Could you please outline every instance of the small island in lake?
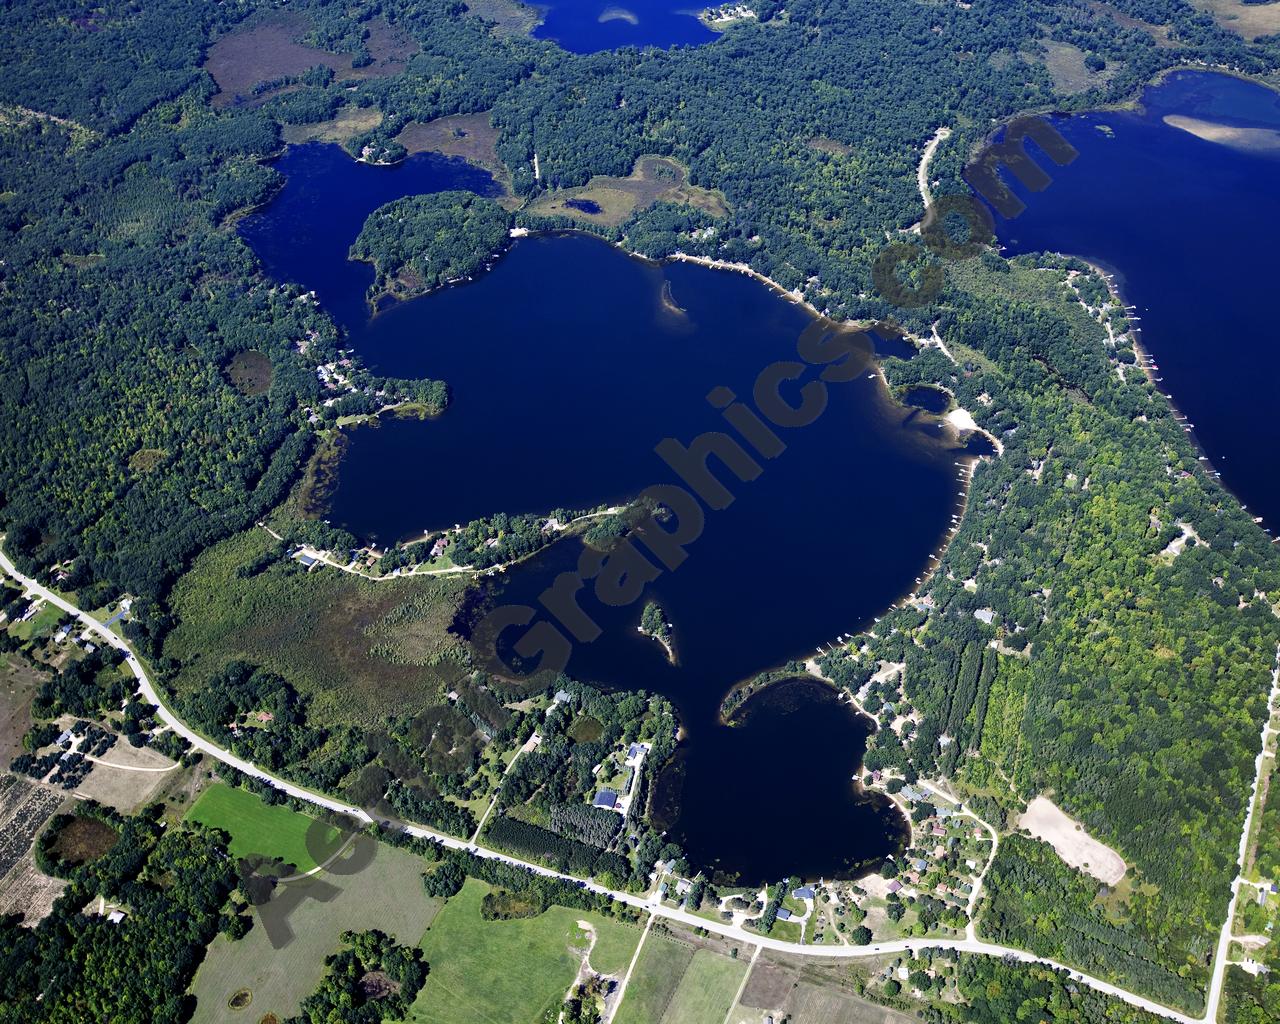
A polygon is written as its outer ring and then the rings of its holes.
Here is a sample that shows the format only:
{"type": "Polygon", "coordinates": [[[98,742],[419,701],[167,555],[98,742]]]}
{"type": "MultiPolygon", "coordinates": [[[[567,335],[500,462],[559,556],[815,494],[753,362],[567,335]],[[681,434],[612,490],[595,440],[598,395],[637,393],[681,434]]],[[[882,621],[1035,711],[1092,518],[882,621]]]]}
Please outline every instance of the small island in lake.
{"type": "Polygon", "coordinates": [[[669,662],[673,665],[677,664],[672,627],[661,607],[655,601],[648,601],[643,609],[640,624],[638,628],[641,633],[657,641],[664,648],[669,662]]]}
{"type": "Polygon", "coordinates": [[[349,252],[350,258],[373,263],[377,274],[368,296],[375,305],[379,297],[410,298],[446,284],[467,278],[482,268],[504,244],[510,227],[510,215],[494,201],[465,191],[446,191],[433,194],[412,196],[386,204],[370,214],[349,252]]]}

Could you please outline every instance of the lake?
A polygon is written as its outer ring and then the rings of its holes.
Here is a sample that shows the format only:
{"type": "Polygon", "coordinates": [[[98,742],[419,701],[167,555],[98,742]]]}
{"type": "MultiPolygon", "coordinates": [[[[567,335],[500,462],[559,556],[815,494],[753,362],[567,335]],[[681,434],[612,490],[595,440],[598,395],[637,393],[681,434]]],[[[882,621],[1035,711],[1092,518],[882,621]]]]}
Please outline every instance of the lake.
{"type": "Polygon", "coordinates": [[[698,45],[714,40],[718,35],[702,24],[697,15],[702,8],[695,4],[673,7],[669,0],[623,0],[622,4],[600,0],[560,0],[553,3],[535,4],[544,19],[532,34],[537,38],[553,40],[566,50],[578,53],[588,53],[627,46],[668,48],[677,45],[698,45]]]}
{"type": "Polygon", "coordinates": [[[1081,155],[1063,169],[1041,160],[1054,180],[1045,192],[1021,195],[1029,208],[1017,218],[998,224],[998,234],[1011,253],[1053,250],[1083,257],[1113,272],[1126,302],[1136,305],[1142,344],[1156,361],[1159,384],[1194,426],[1194,435],[1223,481],[1273,531],[1280,523],[1280,475],[1275,472],[1274,438],[1280,407],[1280,341],[1269,299],[1276,280],[1275,242],[1280,230],[1280,95],[1260,86],[1218,73],[1179,72],[1145,91],[1141,110],[1091,113],[1054,122],[1081,155]]]}
{"type": "MultiPolygon", "coordinates": [[[[724,511],[707,511],[706,525],[684,564],[649,584],[644,600],[657,600],[674,626],[678,665],[637,628],[643,601],[620,608],[582,601],[604,633],[574,650],[567,670],[575,677],[611,688],[644,688],[674,701],[684,732],[679,758],[659,787],[669,832],[697,862],[750,881],[854,874],[898,848],[902,824],[885,797],[864,795],[852,784],[870,725],[811,678],[766,689],[741,708],[734,729],[720,722],[719,702],[732,685],[855,631],[911,590],[945,537],[960,497],[961,442],[932,415],[894,402],[878,376],[865,372],[853,381],[828,385],[828,406],[814,424],[784,432],[785,449],[747,483],[712,463],[735,497],[724,511]]],[[[354,347],[377,373],[447,379],[454,395],[449,410],[433,421],[387,419],[377,427],[352,430],[329,517],[360,536],[388,541],[498,512],[536,512],[625,501],[649,485],[678,480],[653,449],[665,437],[687,444],[703,432],[729,429],[706,396],[719,385],[749,398],[756,375],[777,360],[795,359],[796,341],[813,317],[757,280],[688,263],[654,264],[582,234],[523,237],[477,281],[389,307],[374,318],[344,312],[354,347]]],[[[288,181],[281,198],[248,221],[243,230],[277,275],[316,289],[324,302],[352,303],[369,281],[367,268],[344,260],[366,214],[404,188],[458,187],[451,161],[393,170],[356,165],[335,147],[306,147],[276,164],[288,181]],[[342,207],[343,228],[297,223],[331,206],[342,207]]],[[[535,603],[555,576],[576,566],[581,541],[561,541],[489,585],[478,604],[535,603]]],[[[783,391],[795,403],[801,380],[783,391]]]]}

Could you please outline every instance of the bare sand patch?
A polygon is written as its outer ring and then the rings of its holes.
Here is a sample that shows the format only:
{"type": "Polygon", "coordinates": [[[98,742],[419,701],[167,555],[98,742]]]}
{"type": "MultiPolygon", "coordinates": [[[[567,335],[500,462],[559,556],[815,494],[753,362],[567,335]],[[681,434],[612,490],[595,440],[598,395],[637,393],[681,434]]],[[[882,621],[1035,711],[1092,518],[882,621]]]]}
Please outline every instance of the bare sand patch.
{"type": "Polygon", "coordinates": [[[1250,152],[1280,152],[1280,129],[1238,127],[1181,115],[1166,115],[1163,119],[1164,123],[1190,133],[1203,140],[1250,152]]]}
{"type": "Polygon", "coordinates": [[[1039,796],[1032,800],[1018,822],[1018,827],[1028,831],[1035,837],[1049,843],[1065,863],[1088,874],[1109,886],[1117,884],[1127,871],[1127,865],[1121,856],[1109,847],[1089,835],[1081,826],[1045,797],[1039,796]]]}

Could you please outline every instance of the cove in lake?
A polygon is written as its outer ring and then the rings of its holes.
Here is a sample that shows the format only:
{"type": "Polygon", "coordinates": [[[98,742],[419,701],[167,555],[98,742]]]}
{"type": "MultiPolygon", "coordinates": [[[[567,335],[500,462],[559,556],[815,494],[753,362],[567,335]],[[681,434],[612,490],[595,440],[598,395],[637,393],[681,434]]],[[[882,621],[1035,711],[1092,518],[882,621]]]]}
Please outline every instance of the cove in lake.
{"type": "Polygon", "coordinates": [[[671,0],[624,0],[620,4],[600,0],[558,0],[552,3],[535,5],[544,18],[533,34],[536,38],[553,40],[566,50],[577,53],[588,53],[627,46],[668,48],[677,45],[697,45],[713,41],[717,35],[697,18],[698,6],[673,6],[671,0]]]}
{"type": "Polygon", "coordinates": [[[1011,253],[1057,251],[1085,258],[1114,273],[1125,301],[1137,306],[1141,343],[1157,363],[1158,388],[1167,393],[1194,426],[1195,437],[1230,490],[1273,530],[1280,524],[1280,476],[1275,471],[1274,439],[1280,410],[1280,338],[1273,309],[1280,224],[1280,131],[1280,94],[1258,85],[1221,74],[1180,71],[1144,91],[1141,110],[1096,112],[1055,121],[1055,126],[1081,153],[1074,163],[1060,168],[1041,160],[1054,180],[1043,193],[1020,193],[1029,208],[1017,218],[997,224],[999,236],[1011,253]],[[1209,142],[1186,128],[1222,139],[1209,142]]]}
{"type": "MultiPolygon", "coordinates": [[[[902,823],[884,796],[863,794],[853,781],[870,723],[836,702],[834,692],[811,680],[766,689],[743,705],[736,729],[720,722],[720,700],[734,684],[857,630],[912,588],[946,535],[960,495],[956,464],[965,447],[934,416],[894,403],[878,376],[866,372],[853,382],[828,384],[828,407],[812,426],[780,433],[787,447],[747,483],[711,462],[736,499],[724,511],[712,511],[685,564],[650,583],[644,598],[657,600],[674,626],[679,665],[671,666],[659,644],[637,632],[642,602],[620,608],[581,602],[604,632],[572,653],[569,675],[611,688],[642,688],[669,696],[679,711],[684,736],[678,761],[658,787],[671,835],[696,862],[751,881],[853,874],[900,846],[902,823]]],[[[498,512],[539,512],[625,501],[648,485],[680,481],[652,449],[665,436],[687,443],[705,431],[729,429],[705,396],[721,384],[749,400],[759,371],[781,359],[795,359],[797,339],[813,318],[755,279],[686,263],[653,264],[583,234],[524,237],[476,281],[399,304],[351,328],[352,344],[377,373],[447,379],[454,395],[449,410],[433,421],[395,420],[351,432],[329,518],[360,536],[391,540],[498,512]]],[[[351,294],[345,252],[368,211],[363,210],[343,245],[303,245],[290,217],[280,223],[294,241],[274,237],[275,273],[313,288],[322,279],[334,295],[351,294]]],[[[576,567],[581,541],[568,538],[490,582],[475,604],[537,604],[537,597],[558,574],[576,567]]],[[[312,209],[368,204],[372,185],[353,188],[346,167],[330,175],[314,151],[297,177],[284,157],[284,209],[305,208],[289,192],[307,192],[312,209]]],[[[245,237],[269,237],[275,207],[267,207],[245,237]]],[[[795,405],[802,379],[783,389],[795,405]]],[[[387,169],[359,167],[370,181],[387,169]]],[[[335,146],[326,159],[351,163],[335,146]]],[[[393,197],[379,184],[375,206],[393,197]]]]}

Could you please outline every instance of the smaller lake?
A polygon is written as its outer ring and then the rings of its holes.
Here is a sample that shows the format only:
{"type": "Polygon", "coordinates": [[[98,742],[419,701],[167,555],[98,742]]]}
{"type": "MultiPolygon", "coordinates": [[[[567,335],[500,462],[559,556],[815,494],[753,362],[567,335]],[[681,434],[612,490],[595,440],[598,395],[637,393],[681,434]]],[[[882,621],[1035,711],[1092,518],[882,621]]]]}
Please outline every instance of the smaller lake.
{"type": "Polygon", "coordinates": [[[1280,222],[1280,93],[1221,73],[1179,72],[1143,92],[1141,109],[1087,113],[1055,121],[1055,126],[1081,154],[1073,163],[1060,168],[1039,156],[1053,183],[1039,194],[1019,191],[1028,209],[1015,219],[998,221],[998,234],[1010,253],[1057,251],[1085,258],[1114,273],[1126,302],[1134,304],[1142,344],[1155,359],[1157,385],[1193,423],[1195,437],[1230,490],[1274,531],[1280,527],[1280,474],[1275,473],[1275,422],[1280,413],[1280,338],[1271,304],[1276,283],[1276,243],[1280,222]]]}
{"type": "Polygon", "coordinates": [[[543,20],[533,33],[536,38],[552,40],[565,49],[577,53],[589,53],[628,46],[669,48],[678,45],[700,45],[716,39],[719,35],[703,25],[697,16],[701,6],[693,4],[674,7],[670,0],[623,0],[622,4],[597,0],[560,0],[554,3],[534,5],[543,15],[543,20]]]}

